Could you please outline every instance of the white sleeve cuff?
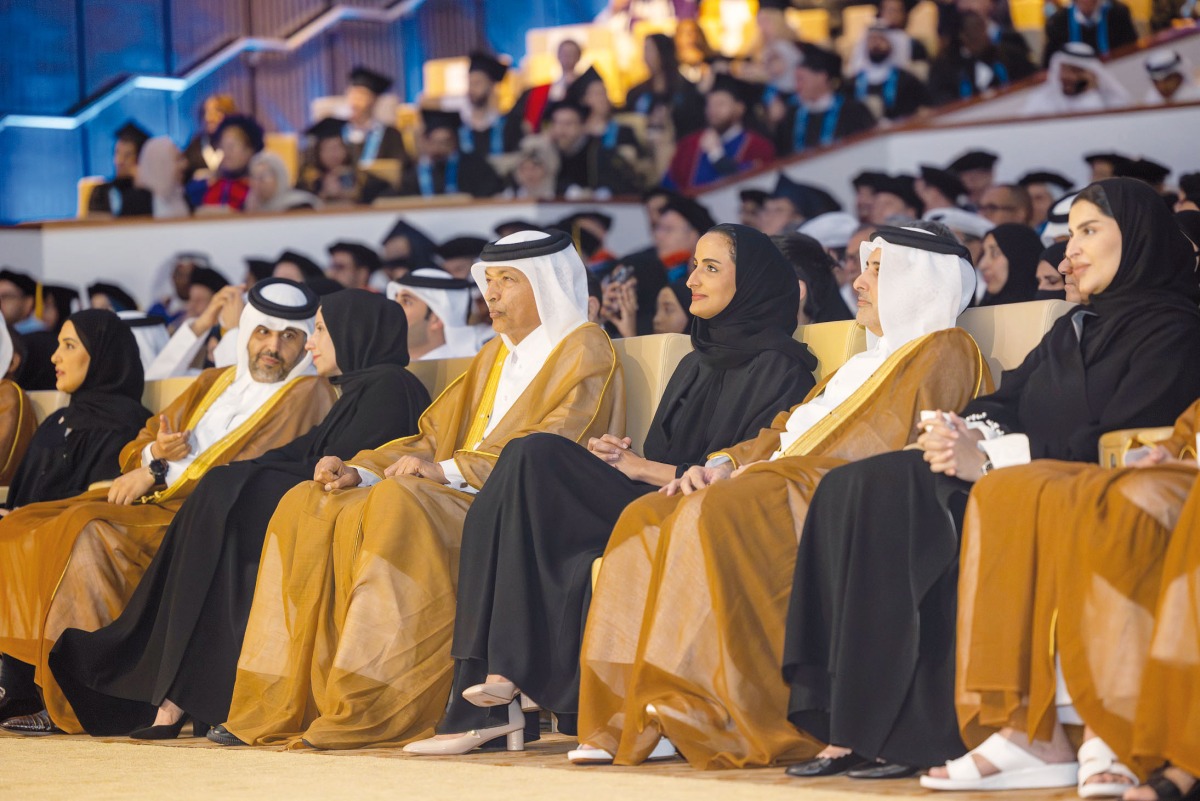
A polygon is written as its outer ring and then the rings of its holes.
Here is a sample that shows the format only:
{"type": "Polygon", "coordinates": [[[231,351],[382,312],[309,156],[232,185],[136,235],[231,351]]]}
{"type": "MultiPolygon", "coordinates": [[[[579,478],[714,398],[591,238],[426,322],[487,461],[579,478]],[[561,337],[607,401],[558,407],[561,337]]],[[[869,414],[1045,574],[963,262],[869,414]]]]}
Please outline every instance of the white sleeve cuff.
{"type": "Polygon", "coordinates": [[[371,471],[363,468],[354,467],[353,469],[357,472],[360,477],[360,482],[359,486],[367,487],[372,486],[380,482],[382,478],[371,471]]]}
{"type": "Polygon", "coordinates": [[[461,473],[455,460],[452,457],[439,463],[447,480],[449,488],[461,490],[466,489],[470,486],[461,473]]]}
{"type": "Polygon", "coordinates": [[[730,457],[723,454],[719,454],[708,460],[706,462],[704,466],[708,468],[716,467],[723,464],[728,463],[732,461],[730,457]]]}
{"type": "Polygon", "coordinates": [[[152,442],[142,450],[142,465],[148,467],[155,457],[153,457],[151,449],[154,443],[152,442]]]}

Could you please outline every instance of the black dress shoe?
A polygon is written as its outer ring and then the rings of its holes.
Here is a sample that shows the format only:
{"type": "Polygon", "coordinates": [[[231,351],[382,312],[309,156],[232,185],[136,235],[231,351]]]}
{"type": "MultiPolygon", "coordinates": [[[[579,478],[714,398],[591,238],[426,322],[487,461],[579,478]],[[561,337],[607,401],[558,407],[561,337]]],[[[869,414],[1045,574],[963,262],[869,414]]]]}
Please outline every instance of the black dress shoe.
{"type": "Polygon", "coordinates": [[[65,733],[54,725],[45,708],[33,714],[11,718],[0,725],[3,730],[17,734],[39,736],[65,733]]]}
{"type": "Polygon", "coordinates": [[[219,745],[226,746],[243,746],[247,745],[246,743],[227,730],[224,725],[219,725],[210,729],[207,734],[207,739],[219,745]]]}
{"type": "Polygon", "coordinates": [[[848,771],[869,763],[869,760],[854,752],[838,757],[818,757],[789,766],[786,770],[787,775],[795,777],[818,777],[840,775],[848,771]]]}
{"type": "Polygon", "coordinates": [[[846,774],[849,778],[870,780],[893,779],[909,778],[917,775],[921,772],[920,768],[907,765],[879,760],[855,769],[849,770],[846,774]]]}
{"type": "Polygon", "coordinates": [[[0,688],[0,722],[13,718],[35,714],[44,708],[42,703],[36,696],[24,698],[9,696],[4,688],[0,688]]]}

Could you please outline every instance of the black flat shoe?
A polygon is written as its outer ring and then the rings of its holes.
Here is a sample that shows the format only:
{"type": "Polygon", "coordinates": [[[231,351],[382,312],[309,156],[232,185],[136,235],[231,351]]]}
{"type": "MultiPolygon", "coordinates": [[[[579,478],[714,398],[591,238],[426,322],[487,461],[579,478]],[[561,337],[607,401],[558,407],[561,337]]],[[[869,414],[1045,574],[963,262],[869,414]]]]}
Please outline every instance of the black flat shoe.
{"type": "Polygon", "coordinates": [[[809,778],[839,775],[869,763],[871,761],[854,752],[838,757],[818,757],[789,766],[786,770],[787,775],[795,777],[809,778]]]}
{"type": "Polygon", "coordinates": [[[1153,789],[1159,801],[1197,801],[1200,797],[1200,780],[1196,781],[1186,794],[1172,781],[1165,776],[1165,766],[1152,772],[1145,784],[1153,789]]]}
{"type": "Polygon", "coordinates": [[[44,708],[42,702],[36,697],[21,698],[9,696],[4,689],[0,687],[0,722],[16,717],[20,717],[35,714],[44,708]]]}
{"type": "MultiPolygon", "coordinates": [[[[177,739],[184,725],[190,721],[190,716],[185,713],[173,724],[152,725],[135,730],[128,735],[131,739],[144,740],[162,740],[177,739]]],[[[203,724],[193,721],[193,736],[204,736],[208,728],[203,724]]]]}
{"type": "Polygon", "coordinates": [[[227,730],[224,725],[219,725],[210,729],[207,734],[207,739],[219,745],[226,746],[246,746],[247,744],[227,730]]]}
{"type": "Polygon", "coordinates": [[[41,736],[65,733],[61,729],[54,725],[45,708],[33,714],[11,718],[0,725],[3,730],[17,734],[33,736],[41,736]]]}
{"type": "Polygon", "coordinates": [[[876,761],[864,766],[847,771],[846,776],[851,779],[874,780],[909,778],[918,775],[921,771],[917,767],[884,761],[876,761]]]}

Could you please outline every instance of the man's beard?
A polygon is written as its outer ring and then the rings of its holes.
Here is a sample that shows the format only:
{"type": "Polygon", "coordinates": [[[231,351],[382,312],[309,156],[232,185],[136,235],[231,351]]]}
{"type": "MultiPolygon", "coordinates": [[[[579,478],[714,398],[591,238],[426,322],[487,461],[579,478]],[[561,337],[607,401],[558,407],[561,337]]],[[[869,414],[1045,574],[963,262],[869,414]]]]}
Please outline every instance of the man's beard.
{"type": "Polygon", "coordinates": [[[267,350],[262,350],[250,362],[250,372],[253,379],[261,383],[276,383],[282,380],[288,373],[293,365],[288,365],[280,353],[267,350]],[[262,365],[259,360],[265,356],[276,360],[278,364],[274,366],[262,365]]]}
{"type": "Polygon", "coordinates": [[[868,58],[872,63],[877,65],[885,63],[889,59],[891,54],[889,51],[869,50],[868,53],[868,58]]]}
{"type": "Polygon", "coordinates": [[[1067,96],[1078,96],[1084,93],[1088,88],[1088,81],[1085,79],[1080,79],[1073,82],[1064,82],[1062,86],[1063,94],[1067,96]]]}

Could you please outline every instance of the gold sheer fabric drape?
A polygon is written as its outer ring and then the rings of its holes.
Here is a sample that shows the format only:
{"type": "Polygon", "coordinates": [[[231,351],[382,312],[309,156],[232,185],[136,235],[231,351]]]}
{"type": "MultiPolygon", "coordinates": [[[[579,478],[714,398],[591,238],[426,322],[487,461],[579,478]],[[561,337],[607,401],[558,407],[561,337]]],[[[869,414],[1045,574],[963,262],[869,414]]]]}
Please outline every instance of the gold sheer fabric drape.
{"type": "MultiPolygon", "coordinates": [[[[694,767],[709,768],[758,766],[810,757],[822,747],[787,721],[788,688],[781,676],[784,630],[798,544],[811,497],[824,473],[846,462],[903,447],[914,439],[921,409],[960,409],[991,381],[974,340],[960,330],[932,333],[893,357],[812,436],[801,438],[797,455],[752,465],[743,474],[687,496],[648,495],[625,508],[608,544],[588,617],[581,658],[580,741],[613,753],[618,765],[642,762],[664,733],[694,767]]],[[[784,411],[757,438],[723,451],[741,465],[768,458],[777,447],[789,415],[784,411]]]]}
{"type": "Polygon", "coordinates": [[[1040,739],[1048,738],[1056,721],[1056,659],[1060,660],[1065,682],[1077,712],[1122,759],[1133,766],[1133,725],[1146,675],[1167,553],[1173,546],[1182,509],[1197,475],[1194,453],[1198,401],[1180,417],[1166,446],[1174,456],[1187,454],[1188,460],[1144,468],[1109,469],[1080,463],[1044,460],[996,471],[978,482],[971,494],[965,519],[960,571],[956,703],[965,741],[974,746],[989,732],[1010,725],[1040,739]]]}
{"type": "MultiPolygon", "coordinates": [[[[0,652],[34,665],[46,706],[55,724],[69,733],[83,732],[45,661],[56,640],[67,627],[92,631],[110,623],[121,613],[155,554],[172,519],[199,479],[195,477],[180,479],[167,501],[126,506],[107,503],[107,490],[94,490],[66,500],[32,504],[18,509],[0,521],[0,587],[4,587],[0,611],[0,652]]],[[[254,458],[307,432],[322,419],[334,401],[334,392],[325,380],[304,376],[281,388],[255,415],[202,454],[204,463],[213,466],[236,460],[254,458]]],[[[222,378],[223,370],[208,370],[163,411],[175,431],[181,431],[212,402],[209,390],[222,378]]],[[[123,473],[141,467],[142,450],[156,438],[160,423],[158,415],[151,417],[137,438],[123,448],[120,459],[123,473]]]]}
{"type": "MultiPolygon", "coordinates": [[[[248,744],[345,749],[373,745],[399,745],[430,734],[444,708],[452,676],[451,646],[462,524],[474,496],[421,478],[403,476],[386,479],[371,487],[326,493],[314,481],[297,486],[281,501],[269,525],[227,727],[248,744]]],[[[406,453],[437,462],[453,457],[471,486],[481,487],[506,442],[535,431],[553,432],[575,441],[624,430],[624,385],[620,366],[607,336],[595,325],[584,325],[566,337],[495,429],[472,451],[468,434],[486,400],[487,379],[501,354],[499,338],[486,345],[466,373],[443,393],[421,418],[419,434],[358,454],[350,463],[379,474],[406,453]]]]}

